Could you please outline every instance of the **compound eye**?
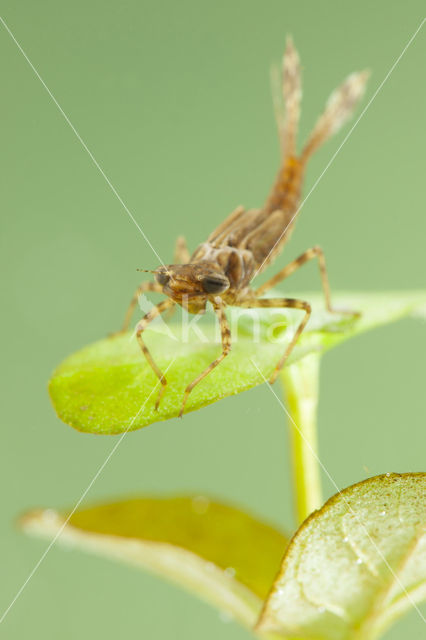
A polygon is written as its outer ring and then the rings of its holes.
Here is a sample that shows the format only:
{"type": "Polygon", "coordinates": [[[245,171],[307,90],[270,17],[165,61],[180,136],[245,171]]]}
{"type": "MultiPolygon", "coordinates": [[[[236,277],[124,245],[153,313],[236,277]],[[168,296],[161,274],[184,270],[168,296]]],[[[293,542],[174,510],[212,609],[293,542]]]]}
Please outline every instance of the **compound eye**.
{"type": "Polygon", "coordinates": [[[167,284],[170,279],[170,275],[165,271],[163,270],[155,273],[155,278],[157,282],[158,283],[163,286],[167,284]]]}
{"type": "Polygon", "coordinates": [[[215,294],[221,293],[225,291],[229,288],[229,282],[227,279],[213,276],[208,276],[202,279],[202,284],[203,288],[206,293],[215,294]]]}

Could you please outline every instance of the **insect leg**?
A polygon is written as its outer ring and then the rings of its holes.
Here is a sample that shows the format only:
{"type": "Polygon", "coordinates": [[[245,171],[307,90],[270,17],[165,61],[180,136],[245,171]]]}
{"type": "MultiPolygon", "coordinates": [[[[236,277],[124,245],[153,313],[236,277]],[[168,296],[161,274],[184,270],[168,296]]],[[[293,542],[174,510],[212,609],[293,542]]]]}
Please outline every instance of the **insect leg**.
{"type": "Polygon", "coordinates": [[[332,307],[329,281],[326,266],[324,252],[319,246],[315,246],[302,254],[297,258],[291,262],[274,276],[255,291],[255,296],[260,296],[286,278],[307,262],[317,257],[318,259],[321,281],[324,294],[326,307],[329,312],[347,314],[355,316],[360,314],[354,311],[337,309],[332,307]]]}
{"type": "Polygon", "coordinates": [[[190,262],[190,255],[185,238],[183,236],[179,236],[176,240],[174,256],[175,263],[180,264],[186,264],[190,262]]]}
{"type": "Polygon", "coordinates": [[[216,297],[213,306],[220,325],[222,345],[222,354],[217,358],[195,379],[186,387],[179,417],[182,417],[187,400],[193,388],[213,370],[229,353],[231,349],[231,337],[229,325],[225,313],[223,304],[220,298],[216,297]]]}
{"type": "Polygon", "coordinates": [[[273,384],[298,340],[306,325],[311,314],[311,307],[309,303],[301,300],[290,298],[268,298],[264,299],[251,299],[245,303],[241,301],[238,306],[249,308],[265,308],[269,307],[278,308],[291,308],[303,310],[305,313],[283,355],[277,364],[270,378],[270,383],[273,384]]]}
{"type": "Polygon", "coordinates": [[[143,354],[156,375],[159,379],[161,383],[161,386],[158,397],[156,402],[155,409],[158,410],[159,404],[167,386],[167,382],[163,374],[153,359],[149,351],[142,338],[142,334],[150,322],[160,315],[164,311],[176,303],[169,298],[164,300],[151,309],[138,323],[136,329],[136,337],[143,354]]]}
{"type": "Polygon", "coordinates": [[[155,282],[143,282],[137,289],[134,294],[132,298],[129,306],[126,312],[122,327],[118,333],[123,333],[127,331],[129,327],[131,320],[133,314],[135,309],[138,304],[139,297],[146,291],[162,293],[162,287],[155,282]]]}
{"type": "MultiPolygon", "coordinates": [[[[174,262],[177,264],[186,264],[190,262],[190,254],[187,245],[186,240],[184,236],[178,236],[176,240],[174,254],[174,262]]],[[[174,314],[176,310],[176,305],[175,305],[169,309],[166,315],[167,320],[171,319],[174,314]]]]}

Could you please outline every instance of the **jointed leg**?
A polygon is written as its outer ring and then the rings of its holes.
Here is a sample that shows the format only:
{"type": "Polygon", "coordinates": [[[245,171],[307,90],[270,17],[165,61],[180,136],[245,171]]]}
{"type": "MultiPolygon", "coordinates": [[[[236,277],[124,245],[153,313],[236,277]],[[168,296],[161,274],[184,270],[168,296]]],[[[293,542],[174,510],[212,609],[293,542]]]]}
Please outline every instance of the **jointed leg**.
{"type": "Polygon", "coordinates": [[[190,254],[186,242],[185,238],[183,236],[179,236],[176,240],[174,256],[175,263],[178,264],[178,263],[183,264],[189,263],[190,259],[190,254]]]}
{"type": "Polygon", "coordinates": [[[176,303],[168,298],[158,304],[138,322],[136,329],[136,337],[140,347],[147,361],[161,382],[161,388],[156,402],[155,409],[157,410],[167,385],[167,382],[163,374],[153,359],[142,338],[142,334],[150,322],[160,315],[164,311],[176,303]]]}
{"type": "Polygon", "coordinates": [[[120,332],[125,332],[128,330],[131,320],[133,314],[135,309],[138,304],[138,301],[141,294],[147,291],[162,293],[162,287],[155,282],[143,282],[137,289],[131,300],[130,304],[126,312],[126,313],[122,328],[120,332]]]}
{"type": "Polygon", "coordinates": [[[213,370],[229,353],[231,348],[231,338],[230,331],[223,305],[219,297],[215,299],[214,308],[221,328],[222,350],[222,354],[217,358],[194,380],[187,386],[185,390],[181,409],[179,417],[182,417],[187,400],[193,388],[213,370]]]}
{"type": "Polygon", "coordinates": [[[239,306],[250,308],[264,308],[268,307],[281,308],[291,308],[303,310],[305,313],[284,353],[282,357],[278,362],[271,376],[270,381],[271,385],[275,381],[280,370],[281,370],[304,329],[308,321],[311,314],[311,307],[309,303],[301,300],[289,298],[269,298],[264,299],[252,299],[245,304],[243,303],[239,306]]]}
{"type": "Polygon", "coordinates": [[[339,310],[332,307],[330,289],[326,266],[325,257],[322,250],[319,246],[315,246],[302,254],[297,258],[291,262],[274,276],[255,291],[255,296],[260,296],[286,278],[307,262],[317,257],[320,271],[320,275],[324,294],[326,307],[329,312],[334,313],[340,313],[354,315],[354,316],[359,314],[356,312],[345,310],[339,310]]]}
{"type": "MultiPolygon", "coordinates": [[[[134,311],[138,303],[138,300],[141,294],[147,291],[162,293],[162,286],[155,282],[143,282],[137,289],[131,300],[130,304],[126,313],[122,328],[120,333],[128,330],[134,311]]],[[[174,258],[175,258],[176,263],[186,263],[190,261],[190,256],[184,236],[179,236],[176,241],[174,258]]]]}
{"type": "MultiPolygon", "coordinates": [[[[174,260],[175,264],[185,264],[189,263],[190,259],[190,254],[186,242],[185,238],[182,236],[178,236],[175,243],[174,260]]],[[[168,320],[172,317],[176,310],[176,305],[172,306],[166,315],[166,319],[168,320]]]]}

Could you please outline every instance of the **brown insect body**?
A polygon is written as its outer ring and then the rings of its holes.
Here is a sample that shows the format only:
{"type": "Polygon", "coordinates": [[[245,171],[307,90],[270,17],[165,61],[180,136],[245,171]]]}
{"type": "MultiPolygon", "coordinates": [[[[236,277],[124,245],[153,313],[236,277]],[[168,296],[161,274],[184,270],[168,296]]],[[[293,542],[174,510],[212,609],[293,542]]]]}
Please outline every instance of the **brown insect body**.
{"type": "Polygon", "coordinates": [[[295,308],[304,311],[304,315],[284,354],[277,364],[271,382],[275,379],[307,323],[311,310],[308,302],[286,298],[260,298],[261,295],[313,258],[318,258],[327,309],[333,312],[323,252],[318,246],[308,249],[257,290],[250,289],[250,281],[275,259],[288,239],[298,212],[305,166],[308,159],[319,146],[340,128],[351,115],[356,104],[363,94],[368,73],[364,72],[351,75],[331,96],[300,155],[294,151],[300,110],[301,89],[299,57],[292,43],[288,40],[282,71],[282,89],[285,108],[285,118],[278,112],[277,118],[283,152],[283,163],[268,199],[261,209],[246,210],[241,206],[230,214],[190,256],[183,238],[178,239],[176,254],[179,263],[160,267],[154,272],[156,283],[143,283],[135,293],[125,319],[123,330],[127,329],[139,295],[146,290],[163,292],[168,298],[152,309],[137,325],[136,335],[142,351],[161,382],[157,408],[166,387],[166,381],[142,339],[142,334],[148,324],[163,311],[178,303],[192,314],[203,314],[209,301],[212,305],[220,322],[222,337],[222,354],[186,388],[181,411],[181,415],[190,392],[202,379],[228,355],[231,347],[230,333],[225,313],[226,306],[295,308]]]}
{"type": "Polygon", "coordinates": [[[202,287],[203,280],[220,275],[224,276],[224,285],[229,280],[229,286],[220,294],[225,304],[234,305],[250,296],[249,284],[255,274],[260,273],[278,254],[287,240],[300,199],[300,194],[303,175],[303,164],[296,158],[288,158],[284,167],[279,174],[270,196],[262,210],[246,210],[242,207],[237,208],[209,237],[207,241],[199,245],[191,257],[188,264],[169,265],[157,271],[161,274],[167,274],[171,277],[163,287],[163,292],[190,312],[196,314],[204,312],[208,300],[212,297],[202,287]]]}

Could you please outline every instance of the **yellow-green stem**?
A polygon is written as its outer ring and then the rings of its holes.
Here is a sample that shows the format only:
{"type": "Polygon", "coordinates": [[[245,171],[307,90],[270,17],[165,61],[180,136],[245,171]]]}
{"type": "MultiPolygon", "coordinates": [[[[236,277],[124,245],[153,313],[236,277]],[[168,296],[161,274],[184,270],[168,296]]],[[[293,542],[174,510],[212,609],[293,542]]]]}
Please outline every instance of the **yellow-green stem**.
{"type": "Polygon", "coordinates": [[[316,509],[322,506],[322,497],[318,449],[317,426],[317,414],[319,387],[319,377],[320,355],[314,353],[304,357],[282,370],[281,377],[284,388],[289,416],[289,427],[292,457],[292,469],[296,512],[298,523],[302,522],[316,509]]]}

